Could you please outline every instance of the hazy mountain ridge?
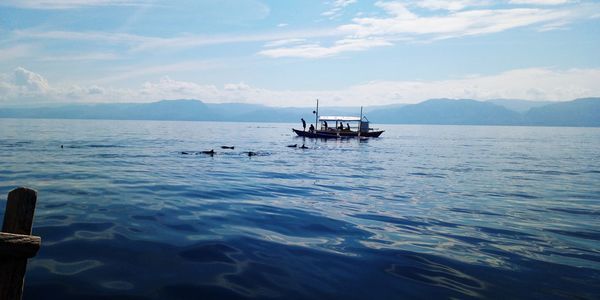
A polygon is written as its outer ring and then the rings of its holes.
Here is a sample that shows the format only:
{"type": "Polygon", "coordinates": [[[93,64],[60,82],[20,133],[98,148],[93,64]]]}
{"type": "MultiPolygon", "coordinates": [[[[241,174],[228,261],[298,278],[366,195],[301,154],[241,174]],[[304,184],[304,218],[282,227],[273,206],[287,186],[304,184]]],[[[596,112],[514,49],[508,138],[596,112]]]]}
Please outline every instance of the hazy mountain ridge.
{"type": "Polygon", "coordinates": [[[554,103],[550,101],[535,101],[515,99],[491,99],[484,102],[492,103],[507,108],[507,109],[521,113],[525,113],[529,110],[533,108],[539,107],[554,103]]]}
{"type": "Polygon", "coordinates": [[[375,110],[369,113],[369,118],[375,120],[379,123],[394,123],[398,120],[405,124],[433,124],[456,125],[510,125],[517,124],[522,122],[522,116],[516,112],[492,103],[466,99],[453,100],[449,99],[432,99],[417,104],[404,106],[394,109],[389,109],[375,110]]]}
{"type": "Polygon", "coordinates": [[[550,122],[556,126],[578,126],[600,127],[600,98],[583,98],[572,101],[555,103],[540,107],[530,109],[525,115],[528,125],[543,125],[550,122]]]}
{"type": "MultiPolygon", "coordinates": [[[[374,107],[367,107],[363,110],[372,122],[380,124],[423,124],[458,125],[525,125],[548,126],[585,126],[600,127],[600,98],[585,98],[564,102],[555,102],[543,103],[521,100],[502,100],[480,101],[469,99],[432,99],[417,104],[405,105],[393,105],[374,107]],[[508,109],[513,106],[514,110],[508,109]]],[[[255,122],[298,122],[301,117],[309,123],[314,121],[313,108],[283,107],[272,107],[261,105],[237,103],[213,104],[191,99],[179,99],[137,104],[130,103],[108,104],[78,104],[48,107],[30,108],[0,108],[0,117],[9,118],[98,119],[127,120],[168,120],[191,121],[232,121],[255,122]]],[[[320,115],[359,115],[360,107],[320,107],[320,115]]]]}

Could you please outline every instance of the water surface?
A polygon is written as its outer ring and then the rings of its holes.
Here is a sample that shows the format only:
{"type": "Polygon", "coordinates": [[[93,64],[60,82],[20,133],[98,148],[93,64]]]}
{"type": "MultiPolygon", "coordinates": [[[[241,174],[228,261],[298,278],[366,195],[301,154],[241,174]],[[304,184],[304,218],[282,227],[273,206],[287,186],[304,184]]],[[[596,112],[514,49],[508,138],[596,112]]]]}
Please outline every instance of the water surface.
{"type": "Polygon", "coordinates": [[[329,299],[537,298],[597,299],[600,289],[600,128],[573,128],[381,125],[386,131],[381,138],[368,140],[304,140],[294,137],[290,129],[294,124],[0,119],[0,191],[3,196],[18,185],[38,189],[38,203],[33,232],[43,238],[42,250],[29,262],[24,299],[123,299],[226,299],[249,298],[329,299]],[[287,148],[287,144],[304,144],[311,149],[287,148]],[[194,153],[212,149],[217,152],[214,156],[194,153]],[[259,154],[249,157],[247,150],[259,154]]]}

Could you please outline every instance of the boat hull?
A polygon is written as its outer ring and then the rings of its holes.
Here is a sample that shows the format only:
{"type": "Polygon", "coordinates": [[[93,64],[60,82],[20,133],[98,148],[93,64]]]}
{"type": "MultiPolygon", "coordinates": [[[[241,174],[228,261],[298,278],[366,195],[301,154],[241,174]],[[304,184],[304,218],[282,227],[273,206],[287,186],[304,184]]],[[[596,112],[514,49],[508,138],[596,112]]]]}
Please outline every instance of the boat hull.
{"type": "MultiPolygon", "coordinates": [[[[338,132],[336,131],[317,131],[313,132],[294,129],[292,129],[298,136],[312,138],[327,138],[325,139],[334,138],[352,138],[359,137],[358,133],[358,132],[349,131],[349,132],[342,131],[338,132]]],[[[385,131],[381,130],[382,131],[370,131],[366,133],[360,133],[360,137],[378,137],[385,131]]]]}

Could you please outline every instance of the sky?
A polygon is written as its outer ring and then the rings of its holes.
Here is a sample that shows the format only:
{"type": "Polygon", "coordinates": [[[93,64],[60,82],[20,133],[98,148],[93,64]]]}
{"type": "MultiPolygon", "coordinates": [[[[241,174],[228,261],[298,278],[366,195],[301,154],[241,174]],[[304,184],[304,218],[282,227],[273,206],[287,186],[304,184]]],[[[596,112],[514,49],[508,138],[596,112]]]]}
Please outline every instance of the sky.
{"type": "Polygon", "coordinates": [[[576,98],[600,96],[600,1],[568,0],[416,0],[394,1],[330,0],[198,0],[176,1],[137,0],[1,0],[0,5],[0,107],[47,105],[70,103],[127,103],[150,102],[166,99],[196,99],[212,103],[238,102],[280,106],[313,106],[316,98],[325,106],[366,106],[421,102],[430,98],[517,99],[544,101],[568,101],[576,98]]]}

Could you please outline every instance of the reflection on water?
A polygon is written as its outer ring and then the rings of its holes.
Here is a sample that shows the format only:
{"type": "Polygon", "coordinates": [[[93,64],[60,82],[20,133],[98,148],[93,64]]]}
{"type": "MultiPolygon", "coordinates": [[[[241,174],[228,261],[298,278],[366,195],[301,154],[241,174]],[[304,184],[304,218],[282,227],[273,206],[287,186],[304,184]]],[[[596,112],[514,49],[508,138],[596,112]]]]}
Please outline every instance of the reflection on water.
{"type": "Polygon", "coordinates": [[[369,299],[502,298],[595,298],[600,288],[600,159],[600,129],[590,128],[476,127],[462,126],[389,126],[381,139],[318,141],[293,137],[290,125],[233,123],[48,120],[0,120],[0,191],[4,195],[16,186],[26,185],[40,191],[33,233],[44,238],[39,255],[28,263],[25,299],[102,299],[227,299],[250,298],[320,299],[327,298],[369,299]],[[293,144],[306,145],[308,149],[286,147],[293,144]],[[201,152],[213,149],[213,156],[201,152]]]}

